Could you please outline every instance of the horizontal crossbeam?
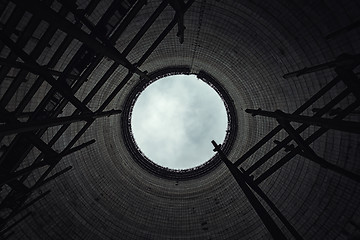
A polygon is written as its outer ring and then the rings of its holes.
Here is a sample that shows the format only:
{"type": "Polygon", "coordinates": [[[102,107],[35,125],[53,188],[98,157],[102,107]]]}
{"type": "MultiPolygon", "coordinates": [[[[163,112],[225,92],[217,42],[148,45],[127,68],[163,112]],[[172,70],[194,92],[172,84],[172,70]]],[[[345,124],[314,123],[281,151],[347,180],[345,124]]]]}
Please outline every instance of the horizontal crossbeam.
{"type": "Polygon", "coordinates": [[[305,116],[285,113],[280,110],[273,111],[265,111],[260,109],[254,110],[256,109],[246,109],[245,111],[253,115],[254,116],[258,115],[263,116],[295,122],[318,126],[330,129],[333,129],[343,131],[360,134],[360,123],[358,122],[341,120],[335,119],[331,119],[316,117],[305,116]]]}
{"type": "Polygon", "coordinates": [[[98,118],[112,115],[121,113],[121,110],[112,110],[98,113],[84,114],[77,115],[50,119],[46,119],[29,122],[21,122],[9,123],[0,125],[0,135],[6,135],[15,134],[23,132],[33,131],[39,129],[62,125],[82,121],[89,121],[98,118]]]}

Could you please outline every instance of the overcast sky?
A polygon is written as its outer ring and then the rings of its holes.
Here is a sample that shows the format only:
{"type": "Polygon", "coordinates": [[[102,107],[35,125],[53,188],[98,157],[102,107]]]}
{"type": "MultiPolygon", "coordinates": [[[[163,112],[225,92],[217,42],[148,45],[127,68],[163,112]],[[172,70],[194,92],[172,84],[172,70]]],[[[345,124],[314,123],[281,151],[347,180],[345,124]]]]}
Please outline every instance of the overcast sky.
{"type": "Polygon", "coordinates": [[[153,83],[142,92],[135,104],[131,118],[132,129],[136,143],[147,157],[154,162],[162,166],[174,169],[186,169],[198,166],[210,159],[214,154],[211,139],[221,144],[224,140],[227,126],[227,117],[225,108],[223,102],[216,92],[208,85],[199,79],[194,75],[179,75],[163,78],[153,83]]]}

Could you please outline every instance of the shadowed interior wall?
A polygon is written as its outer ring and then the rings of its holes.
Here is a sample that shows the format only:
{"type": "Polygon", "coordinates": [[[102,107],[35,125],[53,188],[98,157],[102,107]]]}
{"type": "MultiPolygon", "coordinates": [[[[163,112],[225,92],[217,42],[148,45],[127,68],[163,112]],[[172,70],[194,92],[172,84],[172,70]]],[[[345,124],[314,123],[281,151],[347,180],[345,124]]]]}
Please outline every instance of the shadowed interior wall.
{"type": "MultiPolygon", "coordinates": [[[[273,119],[250,115],[243,111],[248,108],[273,111],[279,109],[291,113],[337,75],[332,69],[289,79],[281,78],[286,73],[333,60],[341,53],[360,53],[360,30],[356,29],[327,40],[326,35],[359,19],[360,5],[357,1],[265,1],[197,0],[185,14],[185,40],[183,44],[179,43],[176,26],[140,68],[150,73],[166,67],[183,66],[189,67],[194,74],[204,71],[215,78],[228,92],[235,104],[238,121],[238,131],[234,146],[227,157],[234,162],[261,138],[279,124],[273,119]]],[[[58,168],[72,165],[74,169],[43,188],[52,189],[52,193],[32,207],[34,214],[20,225],[11,239],[267,239],[272,238],[224,164],[202,177],[190,180],[178,181],[160,178],[146,171],[133,160],[124,143],[120,126],[121,115],[97,120],[78,142],[82,143],[93,138],[97,140],[95,144],[63,159],[58,168]]],[[[259,185],[304,239],[345,239],[360,233],[360,186],[356,182],[320,166],[300,156],[296,157],[259,185]]],[[[330,130],[311,145],[315,152],[330,162],[360,174],[360,135],[330,130]]],[[[171,20],[174,16],[174,10],[168,6],[149,30],[127,57],[133,64],[137,61],[171,20]]],[[[121,53],[161,1],[149,0],[116,42],[116,46],[121,53]]],[[[95,111],[129,71],[120,66],[87,106],[95,111]]],[[[114,61],[104,58],[76,95],[82,101],[88,93],[114,61]]],[[[135,74],[106,109],[122,109],[128,93],[140,80],[135,74]]],[[[45,50],[37,62],[43,66],[47,63],[65,36],[63,32],[58,31],[51,41],[52,47],[45,50]]],[[[61,149],[85,123],[77,123],[72,125],[56,143],[54,149],[61,149]]],[[[62,71],[75,51],[82,45],[74,40],[54,69],[62,71]]],[[[321,107],[346,88],[341,82],[312,107],[321,107]]],[[[110,1],[102,1],[89,18],[94,24],[110,5],[110,1]]],[[[269,142],[260,152],[255,154],[241,166],[246,169],[276,144],[269,142]]],[[[281,151],[254,173],[255,177],[287,153],[281,151]]],[[[42,139],[46,142],[54,135],[59,127],[48,128],[42,139]]],[[[19,89],[12,99],[14,107],[27,90],[19,89]]],[[[13,3],[1,14],[1,23],[10,15],[13,3]]],[[[40,37],[49,25],[45,23],[38,27],[37,32],[40,37]]],[[[75,108],[68,104],[62,115],[71,115],[75,108]]],[[[292,238],[272,212],[268,209],[288,238],[292,238]]],[[[49,90],[50,86],[45,83],[39,94],[39,99],[49,90]]],[[[37,156],[38,151],[34,150],[28,156],[28,162],[37,156]]],[[[311,127],[301,135],[309,136],[316,127],[311,127]]],[[[78,6],[87,6],[88,0],[77,1],[78,6]]],[[[38,101],[35,97],[27,110],[35,107],[38,101]]],[[[280,140],[287,136],[282,130],[276,137],[280,140]]],[[[353,115],[347,119],[359,122],[359,116],[353,115]]],[[[349,99],[340,103],[338,107],[347,106],[349,99]]],[[[41,173],[41,169],[33,173],[33,179],[41,173]]],[[[32,47],[29,43],[24,49],[29,52],[32,47]]],[[[303,115],[313,115],[308,109],[303,115]]]]}

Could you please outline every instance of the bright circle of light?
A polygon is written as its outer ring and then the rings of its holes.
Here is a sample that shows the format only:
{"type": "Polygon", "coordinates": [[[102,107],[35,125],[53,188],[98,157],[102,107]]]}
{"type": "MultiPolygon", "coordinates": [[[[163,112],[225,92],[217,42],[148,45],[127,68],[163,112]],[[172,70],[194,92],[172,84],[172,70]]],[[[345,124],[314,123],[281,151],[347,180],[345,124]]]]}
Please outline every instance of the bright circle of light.
{"type": "Polygon", "coordinates": [[[131,128],[136,143],[145,156],[153,162],[163,167],[174,169],[189,169],[200,165],[208,161],[215,154],[210,140],[214,140],[218,143],[223,143],[226,133],[228,120],[225,106],[223,101],[214,89],[194,75],[173,75],[159,79],[148,86],[140,95],[137,99],[134,106],[131,117],[131,128]]]}

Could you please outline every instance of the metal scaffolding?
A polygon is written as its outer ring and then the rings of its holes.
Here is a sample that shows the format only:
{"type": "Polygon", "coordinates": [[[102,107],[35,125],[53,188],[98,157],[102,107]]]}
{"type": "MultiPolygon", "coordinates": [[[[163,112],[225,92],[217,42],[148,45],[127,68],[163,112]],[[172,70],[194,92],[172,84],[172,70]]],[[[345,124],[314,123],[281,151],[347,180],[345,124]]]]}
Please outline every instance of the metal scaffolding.
{"type": "MultiPolygon", "coordinates": [[[[177,35],[181,44],[185,41],[185,13],[196,0],[163,0],[139,29],[122,51],[117,48],[116,42],[147,2],[146,0],[131,0],[121,1],[113,0],[96,24],[87,17],[95,10],[100,0],[90,0],[87,6],[81,9],[70,0],[58,0],[58,11],[52,7],[53,0],[46,1],[28,0],[13,0],[0,5],[2,12],[9,3],[15,7],[0,30],[0,50],[8,49],[10,54],[0,57],[0,84],[7,79],[12,79],[0,99],[0,137],[2,141],[11,135],[9,144],[1,144],[0,167],[0,188],[7,187],[11,189],[0,203],[0,209],[8,212],[7,216],[0,218],[0,237],[7,239],[13,234],[12,230],[25,219],[32,216],[31,211],[18,219],[18,215],[49,194],[50,190],[36,195],[38,189],[71,170],[70,165],[55,173],[53,171],[63,158],[95,143],[95,139],[81,139],[84,134],[97,118],[121,113],[120,110],[105,111],[107,107],[134,75],[139,75],[141,80],[149,80],[148,73],[140,68],[176,25],[178,28],[177,35]],[[136,61],[131,62],[128,57],[168,5],[174,12],[174,17],[136,61]],[[126,71],[126,75],[108,95],[97,109],[92,109],[89,104],[111,76],[118,69],[126,71]],[[77,90],[84,86],[93,72],[104,58],[111,60],[111,65],[82,100],[76,97],[77,90]],[[46,65],[41,65],[36,61],[46,49],[57,31],[64,33],[60,44],[46,65]],[[53,148],[56,142],[72,124],[79,121],[86,122],[79,131],[71,135],[71,140],[58,152],[53,148]],[[26,81],[30,74],[34,76],[34,81],[23,97],[15,106],[11,106],[11,98],[26,81]],[[26,111],[26,107],[32,100],[44,82],[52,88],[41,97],[40,102],[33,111],[26,111]],[[34,32],[42,21],[48,25],[40,39],[36,40],[35,47],[30,51],[26,51],[25,47],[30,40],[34,43],[34,32]],[[56,67],[73,41],[80,43],[62,70],[56,67]],[[25,160],[29,162],[29,153],[34,147],[41,152],[26,168],[21,165],[25,160]],[[53,126],[60,126],[48,142],[44,142],[41,137],[53,126]],[[28,22],[20,32],[15,28],[25,13],[31,16],[28,22]],[[31,174],[40,169],[44,170],[31,186],[25,184],[31,174]],[[75,109],[69,117],[60,115],[70,103],[75,109]],[[68,15],[73,16],[73,21],[69,20],[68,15]],[[114,24],[114,15],[117,19],[114,24]],[[80,139],[83,143],[77,144],[80,139]]],[[[279,124],[243,155],[233,163],[228,159],[220,145],[213,142],[215,148],[267,229],[275,239],[285,239],[284,228],[277,223],[261,202],[265,202],[289,233],[296,239],[303,239],[286,217],[263,191],[259,185],[298,154],[303,159],[313,161],[321,166],[360,183],[360,176],[351,171],[332,164],[320,156],[309,145],[328,131],[346,131],[360,134],[360,123],[343,119],[356,111],[360,104],[360,91],[359,80],[353,70],[360,62],[360,55],[343,54],[333,61],[286,74],[284,78],[297,77],[317,71],[334,68],[337,76],[315,94],[293,113],[247,109],[248,113],[274,118],[279,124]],[[313,116],[300,115],[341,81],[348,87],[321,108],[317,108],[313,116]],[[252,165],[244,170],[242,165],[256,152],[272,139],[276,145],[252,165]],[[286,150],[286,155],[255,178],[252,174],[282,149],[286,150]],[[351,94],[357,99],[343,109],[335,108],[337,104],[351,94]],[[309,137],[303,138],[300,134],[311,126],[319,126],[309,137]],[[282,140],[274,139],[279,132],[284,130],[289,135],[282,140]],[[331,110],[333,118],[323,118],[331,110]],[[295,129],[290,122],[302,123],[295,129]],[[297,145],[290,144],[293,140],[297,145]]]]}
{"type": "Polygon", "coordinates": [[[213,141],[214,149],[219,155],[243,191],[249,202],[257,213],[272,236],[276,239],[284,239],[283,233],[259,201],[254,192],[267,204],[295,239],[302,239],[302,237],[286,218],[263,192],[259,185],[282,167],[294,157],[298,155],[319,165],[324,168],[351,179],[360,183],[360,175],[329,162],[322,158],[311,148],[310,144],[328,131],[344,131],[356,134],[360,134],[360,122],[342,120],[353,113],[360,105],[359,78],[353,73],[353,69],[360,64],[360,60],[359,55],[353,55],[343,54],[334,61],[286,74],[283,78],[298,77],[305,74],[333,68],[337,76],[315,94],[295,111],[291,115],[280,110],[272,111],[265,111],[261,109],[246,109],[245,112],[257,117],[257,115],[275,119],[279,125],[277,126],[260,140],[241,157],[233,163],[227,157],[223,152],[220,145],[213,141]],[[347,88],[331,100],[322,108],[317,108],[313,116],[305,116],[300,114],[308,109],[317,101],[342,81],[347,88]],[[243,164],[259,150],[276,137],[277,134],[283,130],[289,135],[281,141],[276,139],[272,141],[276,145],[253,164],[245,169],[243,168],[243,164]],[[277,154],[283,148],[287,154],[269,168],[264,171],[257,177],[253,175],[255,171],[259,172],[261,167],[277,154]],[[315,126],[319,127],[315,132],[305,139],[300,134],[311,126],[315,126]],[[343,109],[337,108],[335,114],[333,108],[341,101],[348,98],[351,103],[343,109]],[[299,127],[295,128],[292,126],[291,122],[301,123],[299,127]],[[324,118],[322,116],[330,112],[333,118],[324,118]],[[292,141],[298,145],[290,144],[292,141]],[[355,100],[349,96],[352,94],[355,100]]]}
{"type": "Polygon", "coordinates": [[[0,49],[6,48],[10,49],[10,54],[0,57],[0,84],[6,79],[11,79],[11,83],[0,100],[0,139],[4,140],[6,135],[11,135],[11,143],[1,145],[0,160],[0,187],[7,185],[11,189],[0,203],[0,211],[9,210],[7,216],[0,218],[0,236],[6,240],[13,234],[12,229],[26,218],[32,216],[31,212],[17,219],[18,214],[22,212],[49,194],[50,190],[34,197],[36,190],[72,169],[71,165],[49,176],[57,164],[66,156],[78,151],[95,143],[95,138],[73,147],[97,118],[121,113],[120,110],[104,111],[107,107],[129,80],[136,74],[142,79],[149,80],[146,71],[139,70],[141,66],[177,23],[179,27],[178,35],[182,43],[184,39],[184,14],[194,1],[162,1],[158,7],[121,53],[114,44],[148,1],[140,0],[113,1],[96,24],[90,21],[88,17],[96,8],[100,0],[91,0],[85,8],[80,8],[71,1],[66,0],[56,1],[61,5],[57,11],[52,6],[52,1],[23,1],[13,0],[0,5],[2,12],[8,4],[15,5],[14,9],[0,30],[0,49]],[[149,47],[147,51],[135,62],[130,62],[127,57],[169,4],[174,8],[174,18],[149,47]],[[128,73],[112,91],[98,109],[92,111],[88,105],[101,88],[118,68],[126,69],[128,73]],[[84,85],[103,58],[114,60],[112,64],[94,86],[83,100],[78,99],[75,95],[79,88],[84,85]],[[54,37],[57,30],[65,33],[62,42],[46,65],[39,65],[36,60],[49,45],[50,39],[54,37]],[[79,121],[85,121],[84,125],[59,153],[52,148],[54,144],[72,124],[79,121]],[[37,77],[34,82],[13,111],[8,111],[11,98],[22,84],[27,82],[27,76],[31,73],[37,77]],[[45,81],[52,87],[43,97],[33,112],[25,112],[26,107],[45,81]],[[57,70],[56,66],[64,55],[66,50],[74,40],[80,41],[80,46],[62,71],[57,70]],[[36,46],[30,52],[25,50],[26,43],[34,40],[33,34],[41,21],[45,21],[49,26],[40,39],[36,39],[36,46]],[[29,187],[24,183],[32,172],[40,168],[45,170],[33,185],[29,187]],[[45,142],[40,138],[51,126],[61,126],[56,132],[49,142],[45,142]],[[20,167],[24,160],[29,161],[28,154],[35,146],[41,153],[26,167],[20,167]],[[22,31],[15,29],[25,13],[32,16],[22,31]],[[69,116],[59,116],[69,103],[75,106],[75,111],[69,116]],[[66,17],[71,14],[75,20],[71,21],[66,17]],[[15,77],[10,73],[15,72],[15,77]]]}

